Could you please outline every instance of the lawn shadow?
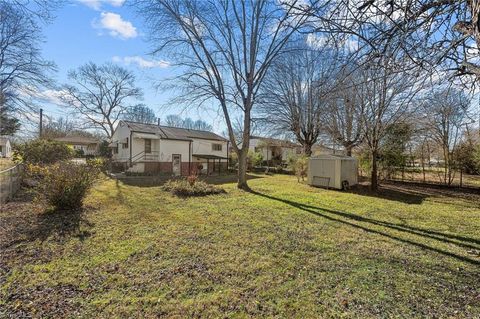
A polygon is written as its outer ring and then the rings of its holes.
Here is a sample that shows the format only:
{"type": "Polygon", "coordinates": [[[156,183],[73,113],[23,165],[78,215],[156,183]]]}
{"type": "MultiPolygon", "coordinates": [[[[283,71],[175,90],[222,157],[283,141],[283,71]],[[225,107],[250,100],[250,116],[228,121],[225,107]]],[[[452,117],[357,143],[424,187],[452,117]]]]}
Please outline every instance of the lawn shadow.
{"type": "Polygon", "coordinates": [[[445,250],[430,246],[426,244],[391,234],[388,230],[398,231],[402,233],[417,235],[425,239],[429,239],[458,246],[463,248],[475,250],[480,250],[480,239],[441,233],[436,231],[409,226],[401,224],[397,224],[360,216],[356,214],[328,209],[305,204],[272,196],[251,190],[252,194],[273,200],[278,201],[320,217],[371,233],[383,236],[393,240],[408,244],[427,250],[451,257],[461,261],[476,265],[480,265],[480,259],[474,259],[445,250]],[[381,230],[373,229],[372,226],[377,226],[382,227],[386,230],[381,230]]]}
{"type": "Polygon", "coordinates": [[[358,195],[378,198],[410,204],[420,205],[429,195],[412,191],[408,191],[402,188],[397,187],[393,187],[390,185],[382,185],[378,191],[374,191],[370,190],[370,185],[366,184],[357,184],[347,192],[358,195]]]}
{"type": "Polygon", "coordinates": [[[82,242],[92,234],[89,230],[95,225],[85,218],[86,208],[78,208],[80,209],[68,210],[58,210],[50,209],[38,215],[36,221],[34,228],[27,234],[27,238],[32,241],[37,240],[44,241],[51,237],[61,240],[73,237],[79,238],[82,242]]]}
{"type": "Polygon", "coordinates": [[[90,230],[95,225],[87,220],[84,215],[87,210],[86,208],[73,210],[57,210],[49,209],[30,216],[21,216],[21,218],[15,218],[16,223],[9,232],[9,236],[2,245],[2,248],[8,248],[25,241],[30,242],[38,240],[42,242],[50,238],[56,241],[62,241],[74,237],[78,238],[82,241],[91,236],[90,230]]]}

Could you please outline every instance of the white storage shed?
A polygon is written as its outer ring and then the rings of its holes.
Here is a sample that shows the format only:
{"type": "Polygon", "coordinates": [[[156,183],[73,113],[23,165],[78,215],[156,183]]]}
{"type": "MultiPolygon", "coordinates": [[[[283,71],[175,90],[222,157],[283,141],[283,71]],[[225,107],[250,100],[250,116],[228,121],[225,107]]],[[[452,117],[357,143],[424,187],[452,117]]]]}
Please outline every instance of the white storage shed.
{"type": "Polygon", "coordinates": [[[308,184],[314,186],[339,189],[342,189],[358,184],[358,167],[357,160],[353,157],[338,155],[318,155],[320,156],[311,157],[309,161],[308,172],[308,184]]]}

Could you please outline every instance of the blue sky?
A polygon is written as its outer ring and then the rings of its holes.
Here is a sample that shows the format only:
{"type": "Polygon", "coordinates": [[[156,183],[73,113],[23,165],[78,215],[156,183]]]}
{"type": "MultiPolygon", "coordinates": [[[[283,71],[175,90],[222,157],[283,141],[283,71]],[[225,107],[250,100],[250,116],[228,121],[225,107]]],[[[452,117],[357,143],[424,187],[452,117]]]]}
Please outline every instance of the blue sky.
{"type": "MultiPolygon", "coordinates": [[[[145,98],[143,102],[157,112],[157,117],[164,118],[169,114],[179,114],[197,119],[201,118],[213,126],[215,131],[222,132],[224,127],[222,118],[215,109],[203,110],[194,107],[187,111],[167,103],[172,96],[171,92],[157,91],[153,85],[172,76],[174,72],[167,62],[158,56],[153,57],[149,54],[152,45],[146,41],[145,30],[141,20],[132,8],[124,4],[124,0],[77,0],[72,3],[68,3],[57,11],[55,20],[44,28],[45,42],[43,48],[43,57],[56,63],[58,70],[55,77],[59,85],[68,81],[67,76],[68,71],[90,61],[100,64],[107,62],[113,62],[133,71],[137,78],[137,85],[143,89],[145,98]]],[[[51,96],[53,103],[47,103],[44,108],[45,115],[56,117],[68,115],[68,110],[54,103],[55,91],[45,93],[51,96]]]]}

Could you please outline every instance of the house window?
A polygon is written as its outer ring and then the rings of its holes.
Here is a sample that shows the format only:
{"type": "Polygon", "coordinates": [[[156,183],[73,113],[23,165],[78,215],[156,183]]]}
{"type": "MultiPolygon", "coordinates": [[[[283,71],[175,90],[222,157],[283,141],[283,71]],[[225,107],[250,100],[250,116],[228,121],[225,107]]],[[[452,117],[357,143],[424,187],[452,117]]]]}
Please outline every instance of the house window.
{"type": "Polygon", "coordinates": [[[122,143],[122,147],[123,149],[127,149],[129,146],[128,147],[129,140],[127,136],[126,141],[125,143],[122,143]]]}
{"type": "Polygon", "coordinates": [[[117,146],[113,148],[113,154],[118,154],[118,144],[117,146]]]}
{"type": "Polygon", "coordinates": [[[222,144],[212,144],[212,150],[215,151],[222,151],[222,144]]]}
{"type": "Polygon", "coordinates": [[[151,153],[151,139],[145,139],[145,153],[151,153]]]}

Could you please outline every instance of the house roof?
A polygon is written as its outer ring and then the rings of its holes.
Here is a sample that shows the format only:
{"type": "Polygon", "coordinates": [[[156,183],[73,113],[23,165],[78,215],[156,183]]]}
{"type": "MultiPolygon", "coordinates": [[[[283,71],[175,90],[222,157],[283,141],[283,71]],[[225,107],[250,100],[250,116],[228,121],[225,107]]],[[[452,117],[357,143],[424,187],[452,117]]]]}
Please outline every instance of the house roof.
{"type": "Polygon", "coordinates": [[[124,123],[133,131],[137,132],[148,133],[152,133],[158,135],[162,138],[166,139],[170,139],[189,140],[193,138],[199,139],[203,139],[223,141],[229,141],[221,136],[209,131],[197,130],[181,128],[160,125],[154,124],[148,124],[136,122],[128,121],[121,121],[124,123]]]}
{"type": "Polygon", "coordinates": [[[53,140],[66,143],[69,144],[96,144],[100,142],[98,139],[92,137],[76,136],[68,136],[64,137],[54,138],[53,140]]]}
{"type": "Polygon", "coordinates": [[[9,140],[9,138],[4,136],[0,136],[0,145],[6,145],[6,144],[9,140]]]}
{"type": "Polygon", "coordinates": [[[270,146],[274,146],[289,147],[293,148],[297,147],[301,147],[301,145],[297,144],[287,140],[278,139],[266,137],[255,136],[251,136],[250,139],[257,139],[262,141],[270,145],[270,146]]]}

